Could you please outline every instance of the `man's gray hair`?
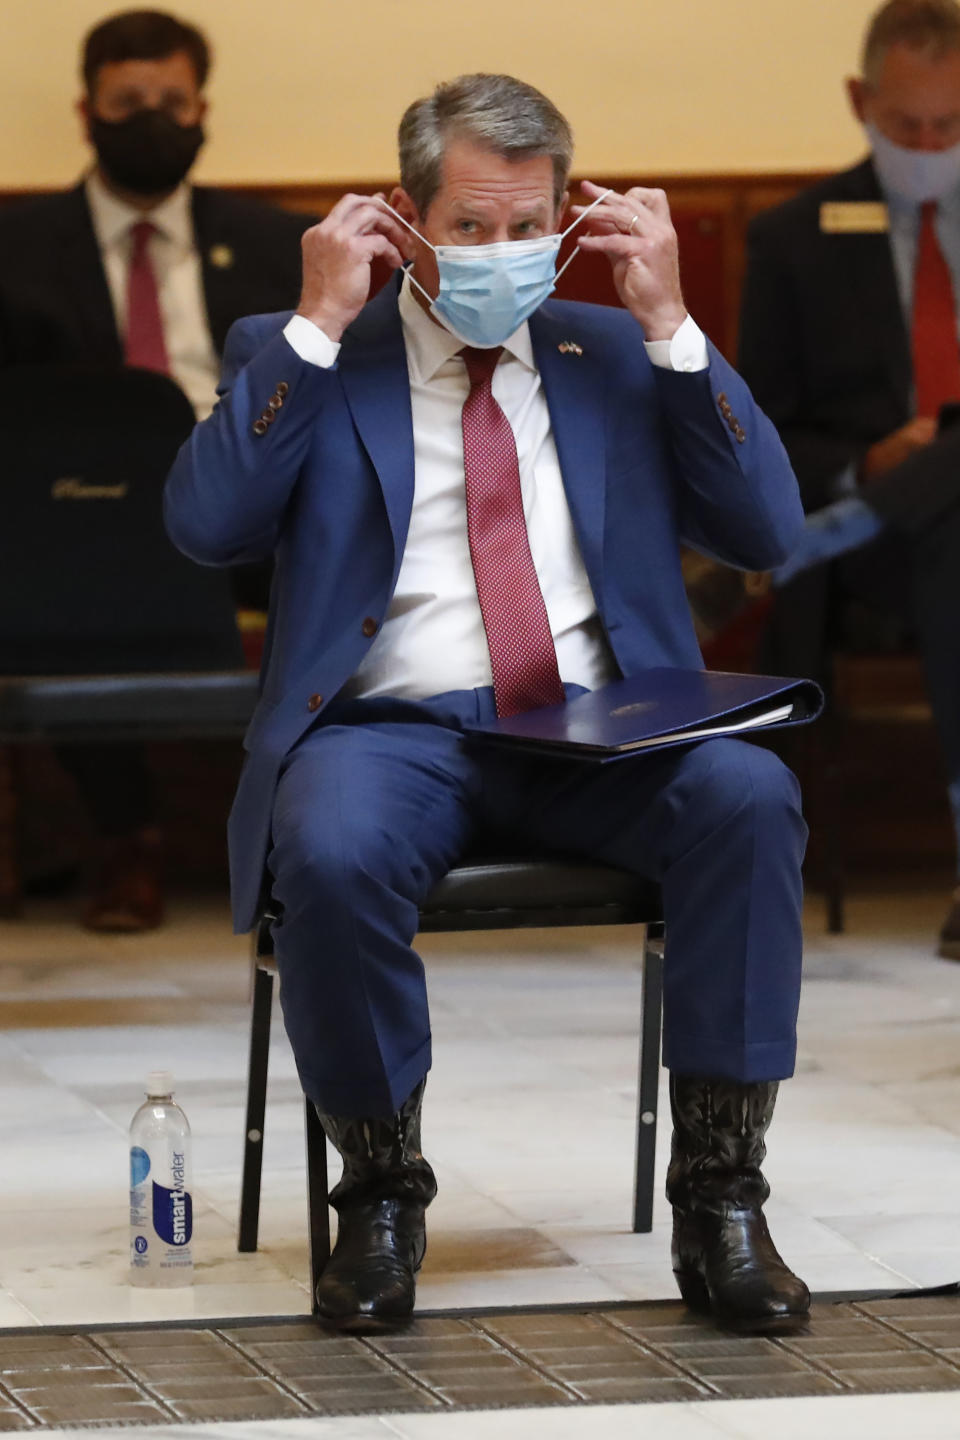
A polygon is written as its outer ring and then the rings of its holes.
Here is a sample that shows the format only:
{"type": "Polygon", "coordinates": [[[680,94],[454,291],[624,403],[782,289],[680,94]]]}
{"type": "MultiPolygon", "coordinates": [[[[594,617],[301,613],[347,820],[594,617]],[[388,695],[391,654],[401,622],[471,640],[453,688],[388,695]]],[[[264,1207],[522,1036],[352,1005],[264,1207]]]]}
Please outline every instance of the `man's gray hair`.
{"type": "Polygon", "coordinates": [[[955,0],[889,0],[873,15],[864,40],[862,67],[864,76],[870,84],[876,83],[885,53],[895,44],[903,44],[925,53],[932,59],[938,59],[949,53],[960,50],[960,7],[955,0]]]}
{"type": "Polygon", "coordinates": [[[573,153],[573,138],[570,125],[553,103],[536,88],[507,75],[480,73],[465,75],[437,86],[432,95],[413,102],[404,113],[398,130],[401,184],[423,216],[440,186],[443,158],[449,140],[463,138],[511,161],[545,155],[553,161],[555,203],[558,208],[565,192],[573,153]]]}

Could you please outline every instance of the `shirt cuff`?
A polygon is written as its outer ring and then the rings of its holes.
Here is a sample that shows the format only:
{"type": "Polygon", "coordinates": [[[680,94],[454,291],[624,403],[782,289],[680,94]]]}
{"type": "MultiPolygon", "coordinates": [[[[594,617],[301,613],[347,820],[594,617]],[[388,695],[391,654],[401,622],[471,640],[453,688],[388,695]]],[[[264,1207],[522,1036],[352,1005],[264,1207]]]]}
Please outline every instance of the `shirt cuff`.
{"type": "Polygon", "coordinates": [[[304,316],[296,314],[291,317],[283,331],[284,336],[295,352],[305,362],[325,369],[334,367],[341,347],[339,343],[333,341],[317,326],[304,316]]]}
{"type": "Polygon", "coordinates": [[[659,368],[690,373],[706,370],[709,364],[706,338],[692,317],[688,314],[670,340],[644,341],[645,349],[652,364],[659,368]]]}

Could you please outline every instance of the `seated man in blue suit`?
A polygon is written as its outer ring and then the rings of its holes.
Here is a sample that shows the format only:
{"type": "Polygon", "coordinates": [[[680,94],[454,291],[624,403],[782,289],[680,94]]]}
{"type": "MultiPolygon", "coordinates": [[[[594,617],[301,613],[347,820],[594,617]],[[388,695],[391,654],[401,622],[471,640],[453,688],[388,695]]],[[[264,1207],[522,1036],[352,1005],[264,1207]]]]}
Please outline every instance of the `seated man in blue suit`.
{"type": "Polygon", "coordinates": [[[610,766],[517,757],[465,742],[463,723],[526,709],[652,666],[700,667],[677,551],[686,542],[751,571],[783,561],[803,525],[796,483],[774,429],[683,307],[673,226],[663,192],[636,188],[622,195],[585,186],[591,205],[574,209],[582,246],[608,255],[625,309],[549,301],[573,144],[568,123],[544,95],[507,75],[465,75],[409,106],[400,126],[400,183],[390,200],[347,194],[306,237],[299,311],[239,321],[228,339],[220,404],[184,447],[168,481],[167,522],[174,541],[198,562],[227,565],[275,553],[277,565],[262,700],[246,739],[248,754],[230,825],[236,927],[251,927],[265,874],[283,913],[274,930],[285,1018],[304,1088],[343,1159],[337,1246],[318,1287],[320,1313],[345,1330],[391,1328],[410,1317],[435,1176],[420,1150],[421,1099],[431,1059],[424,967],[412,948],[421,900],[482,833],[520,849],[587,857],[659,880],[669,936],[664,1041],[675,1126],[667,1192],[675,1213],[673,1264],[684,1299],[737,1330],[780,1331],[804,1324],[810,1295],[776,1253],[760,1209],[769,1191],[760,1169],[779,1081],[793,1072],[801,957],[800,870],[805,834],[795,779],[768,750],[721,738],[610,766]],[[366,304],[375,256],[401,273],[366,304]]]}

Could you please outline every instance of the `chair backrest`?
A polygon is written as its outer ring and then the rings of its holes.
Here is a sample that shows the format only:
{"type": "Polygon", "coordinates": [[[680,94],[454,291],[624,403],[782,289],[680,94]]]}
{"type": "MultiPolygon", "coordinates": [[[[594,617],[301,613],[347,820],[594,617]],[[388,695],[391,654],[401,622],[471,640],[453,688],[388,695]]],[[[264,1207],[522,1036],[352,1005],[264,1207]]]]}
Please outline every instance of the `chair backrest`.
{"type": "Polygon", "coordinates": [[[243,659],[227,572],[203,569],[179,554],[165,534],[162,517],[162,491],[166,473],[194,423],[193,411],[183,392],[167,377],[142,370],[38,366],[4,367],[0,399],[3,462],[0,483],[0,673],[30,675],[219,670],[243,667],[243,659]]]}

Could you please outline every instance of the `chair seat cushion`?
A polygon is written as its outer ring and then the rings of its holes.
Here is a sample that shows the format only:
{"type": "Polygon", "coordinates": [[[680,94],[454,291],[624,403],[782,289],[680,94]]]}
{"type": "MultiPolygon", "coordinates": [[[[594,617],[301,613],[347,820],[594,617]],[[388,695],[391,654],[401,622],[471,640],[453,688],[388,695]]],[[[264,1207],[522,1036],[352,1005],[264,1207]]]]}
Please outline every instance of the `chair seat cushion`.
{"type": "MultiPolygon", "coordinates": [[[[616,868],[563,858],[551,859],[478,857],[452,869],[430,894],[420,909],[420,932],[434,932],[630,923],[659,924],[662,920],[660,889],[655,883],[616,868]]],[[[265,900],[257,933],[257,964],[266,969],[274,969],[270,922],[278,917],[276,901],[265,900]]]]}
{"type": "Polygon", "coordinates": [[[88,735],[99,740],[127,737],[163,739],[181,736],[230,736],[243,734],[257,701],[258,677],[254,671],[239,670],[215,672],[152,673],[94,676],[28,676],[0,677],[0,740],[24,739],[81,740],[88,735]]]}
{"type": "Polygon", "coordinates": [[[656,922],[661,918],[659,887],[655,883],[613,867],[567,859],[478,857],[452,869],[434,889],[421,908],[421,929],[492,928],[538,925],[656,922]]]}

